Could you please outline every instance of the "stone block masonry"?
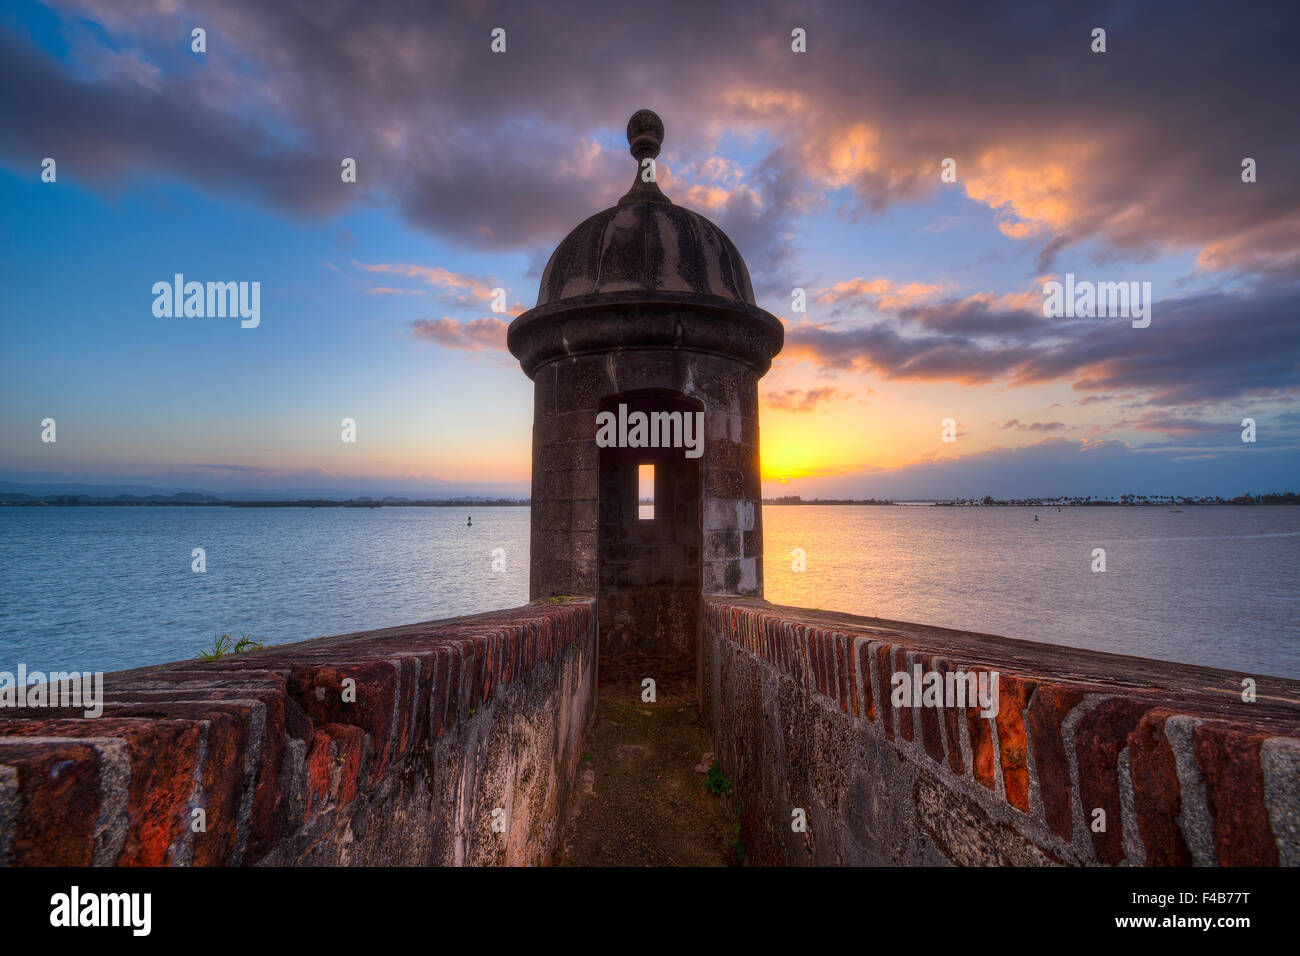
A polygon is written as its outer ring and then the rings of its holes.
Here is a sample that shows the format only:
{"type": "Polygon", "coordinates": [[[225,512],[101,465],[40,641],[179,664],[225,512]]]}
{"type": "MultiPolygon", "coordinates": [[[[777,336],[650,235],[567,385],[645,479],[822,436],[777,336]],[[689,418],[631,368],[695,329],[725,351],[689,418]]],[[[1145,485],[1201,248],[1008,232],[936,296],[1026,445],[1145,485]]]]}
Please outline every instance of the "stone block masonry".
{"type": "Polygon", "coordinates": [[[280,646],[210,662],[191,661],[106,675],[106,706],[100,719],[50,709],[0,711],[0,865],[430,865],[547,863],[557,854],[560,823],[595,705],[596,614],[593,601],[577,599],[280,646]]]}
{"type": "Polygon", "coordinates": [[[654,112],[641,109],[628,120],[627,139],[637,165],[632,187],[617,204],[583,220],[557,246],[543,271],[536,306],[513,319],[506,344],[534,385],[530,598],[592,593],[598,598],[602,667],[655,658],[683,671],[693,669],[701,591],[762,597],[762,543],[758,384],[785,340],[780,319],[758,306],[744,259],[726,234],[706,217],[674,203],[639,171],[660,152],[664,125],[654,112]],[[654,473],[654,515],[641,518],[639,484],[643,469],[654,473]],[[662,428],[679,422],[681,443],[662,428]]]}
{"type": "Polygon", "coordinates": [[[769,864],[1032,865],[1300,865],[1300,682],[1256,676],[1256,702],[1242,701],[1242,674],[841,614],[774,606],[761,601],[717,595],[706,598],[701,627],[700,701],[724,772],[734,780],[747,861],[769,864]],[[892,706],[890,675],[920,666],[928,672],[999,672],[997,716],[981,718],[978,706],[892,706]],[[795,809],[804,811],[806,831],[791,827],[795,809]]]}

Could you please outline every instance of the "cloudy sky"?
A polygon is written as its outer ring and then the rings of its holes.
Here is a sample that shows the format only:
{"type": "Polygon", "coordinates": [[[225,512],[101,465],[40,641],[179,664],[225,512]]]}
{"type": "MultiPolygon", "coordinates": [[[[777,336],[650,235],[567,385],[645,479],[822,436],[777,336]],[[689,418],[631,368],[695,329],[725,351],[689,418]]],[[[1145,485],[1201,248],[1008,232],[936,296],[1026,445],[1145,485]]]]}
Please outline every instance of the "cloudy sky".
{"type": "Polygon", "coordinates": [[[0,482],[353,494],[528,493],[531,386],[504,347],[504,325],[535,302],[542,265],[568,229],[621,196],[633,178],[623,127],[636,108],[656,109],[668,130],[657,170],[665,193],[723,226],[747,260],[760,304],[786,323],[786,347],[761,385],[764,483],[767,494],[891,497],[1246,493],[1300,488],[1300,73],[1292,50],[1300,19],[1295,3],[990,4],[837,3],[448,3],[74,0],[0,6],[0,482]],[[1070,273],[1080,280],[1150,282],[1154,304],[1148,329],[1121,319],[1044,318],[1044,284],[1070,273]],[[260,281],[262,322],[154,316],[152,286],[178,273],[193,281],[260,281]],[[340,442],[341,419],[357,421],[357,443],[340,442]],[[342,158],[356,159],[357,183],[342,183],[342,158]],[[1256,419],[1257,442],[1242,443],[1242,418],[1256,419]],[[507,313],[490,310],[495,287],[507,289],[507,313]],[[57,420],[57,442],[40,441],[44,418],[57,420]],[[942,419],[958,422],[956,442],[941,442],[942,419]],[[792,311],[792,289],[806,289],[807,312],[792,311]],[[793,29],[806,31],[806,53],[790,49],[793,29]],[[192,50],[193,28],[206,30],[206,53],[192,50]],[[1242,182],[1243,159],[1254,159],[1257,182],[1242,182]],[[505,53],[490,49],[496,27],[506,30],[505,53]],[[1106,52],[1093,52],[1093,29],[1105,29],[1106,52]],[[44,158],[55,159],[56,181],[42,182],[44,158]],[[943,159],[954,159],[955,182],[941,181],[943,159]]]}

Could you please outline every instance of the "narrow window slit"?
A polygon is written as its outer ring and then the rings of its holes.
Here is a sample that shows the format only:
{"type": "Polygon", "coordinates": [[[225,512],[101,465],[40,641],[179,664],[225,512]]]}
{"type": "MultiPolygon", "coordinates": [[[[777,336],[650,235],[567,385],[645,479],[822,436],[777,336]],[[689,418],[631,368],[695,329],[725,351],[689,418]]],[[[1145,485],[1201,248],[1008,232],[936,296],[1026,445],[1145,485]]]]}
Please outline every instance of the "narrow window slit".
{"type": "Polygon", "coordinates": [[[654,464],[650,463],[638,464],[638,515],[641,520],[653,520],[655,516],[654,501],[654,464]]]}

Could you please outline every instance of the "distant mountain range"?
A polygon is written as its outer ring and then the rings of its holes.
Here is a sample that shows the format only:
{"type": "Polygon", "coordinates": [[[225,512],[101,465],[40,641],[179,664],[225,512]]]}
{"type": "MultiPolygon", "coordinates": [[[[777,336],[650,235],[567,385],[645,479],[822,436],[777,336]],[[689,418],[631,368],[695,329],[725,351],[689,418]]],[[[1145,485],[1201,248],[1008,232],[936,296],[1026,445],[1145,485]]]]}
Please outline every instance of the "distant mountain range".
{"type": "MultiPolygon", "coordinates": [[[[120,487],[79,484],[26,487],[9,482],[0,482],[0,506],[159,506],[302,507],[503,506],[527,505],[530,499],[521,497],[454,494],[437,497],[330,495],[317,491],[237,492],[221,495],[193,491],[173,492],[135,486],[120,487]]],[[[797,495],[763,498],[764,505],[1077,505],[1092,506],[1119,505],[1225,505],[1300,504],[1300,496],[1295,491],[1258,494],[1247,493],[1229,498],[1215,496],[1125,495],[1106,497],[1063,496],[996,499],[992,497],[931,499],[818,498],[805,499],[797,495]]]]}
{"type": "Polygon", "coordinates": [[[391,495],[378,498],[367,496],[343,497],[322,495],[318,492],[308,492],[295,496],[282,492],[243,492],[220,496],[197,492],[169,492],[135,487],[129,489],[88,485],[45,486],[35,490],[17,491],[12,483],[0,482],[0,505],[17,506],[71,506],[104,505],[127,506],[208,506],[258,507],[308,506],[316,507],[447,506],[481,506],[526,504],[529,499],[467,495],[436,498],[411,498],[391,495]]]}
{"type": "Polygon", "coordinates": [[[52,495],[34,496],[21,493],[0,492],[0,506],[210,506],[244,508],[257,507],[364,507],[442,506],[473,507],[528,505],[529,499],[489,498],[408,499],[389,496],[378,499],[367,497],[344,499],[314,498],[283,500],[238,501],[191,493],[180,493],[173,495],[119,495],[111,497],[84,495],[52,495]]]}
{"type": "Polygon", "coordinates": [[[138,485],[117,486],[79,483],[48,483],[30,484],[0,481],[0,504],[19,505],[265,505],[304,504],[323,505],[352,503],[369,506],[427,504],[518,504],[527,498],[465,493],[455,490],[445,494],[407,496],[393,495],[377,497],[331,492],[308,488],[236,491],[216,494],[194,490],[181,491],[138,485]]]}
{"type": "Polygon", "coordinates": [[[229,503],[213,496],[194,493],[179,493],[171,495],[155,494],[144,495],[120,494],[111,497],[85,494],[56,494],[34,495],[18,492],[0,492],[0,503],[11,504],[188,504],[218,504],[229,503]]]}

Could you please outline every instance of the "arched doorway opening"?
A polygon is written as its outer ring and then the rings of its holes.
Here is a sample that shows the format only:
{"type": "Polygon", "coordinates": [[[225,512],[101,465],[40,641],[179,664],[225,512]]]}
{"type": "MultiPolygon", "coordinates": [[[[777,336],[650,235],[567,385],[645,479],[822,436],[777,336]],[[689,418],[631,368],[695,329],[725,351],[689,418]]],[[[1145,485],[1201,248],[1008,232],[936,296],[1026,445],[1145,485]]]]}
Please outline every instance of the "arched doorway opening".
{"type": "Polygon", "coordinates": [[[601,666],[639,659],[669,660],[693,672],[701,588],[703,403],[669,391],[650,390],[613,395],[602,401],[599,410],[606,423],[616,422],[616,441],[598,449],[599,521],[597,548],[598,597],[601,666]]]}

